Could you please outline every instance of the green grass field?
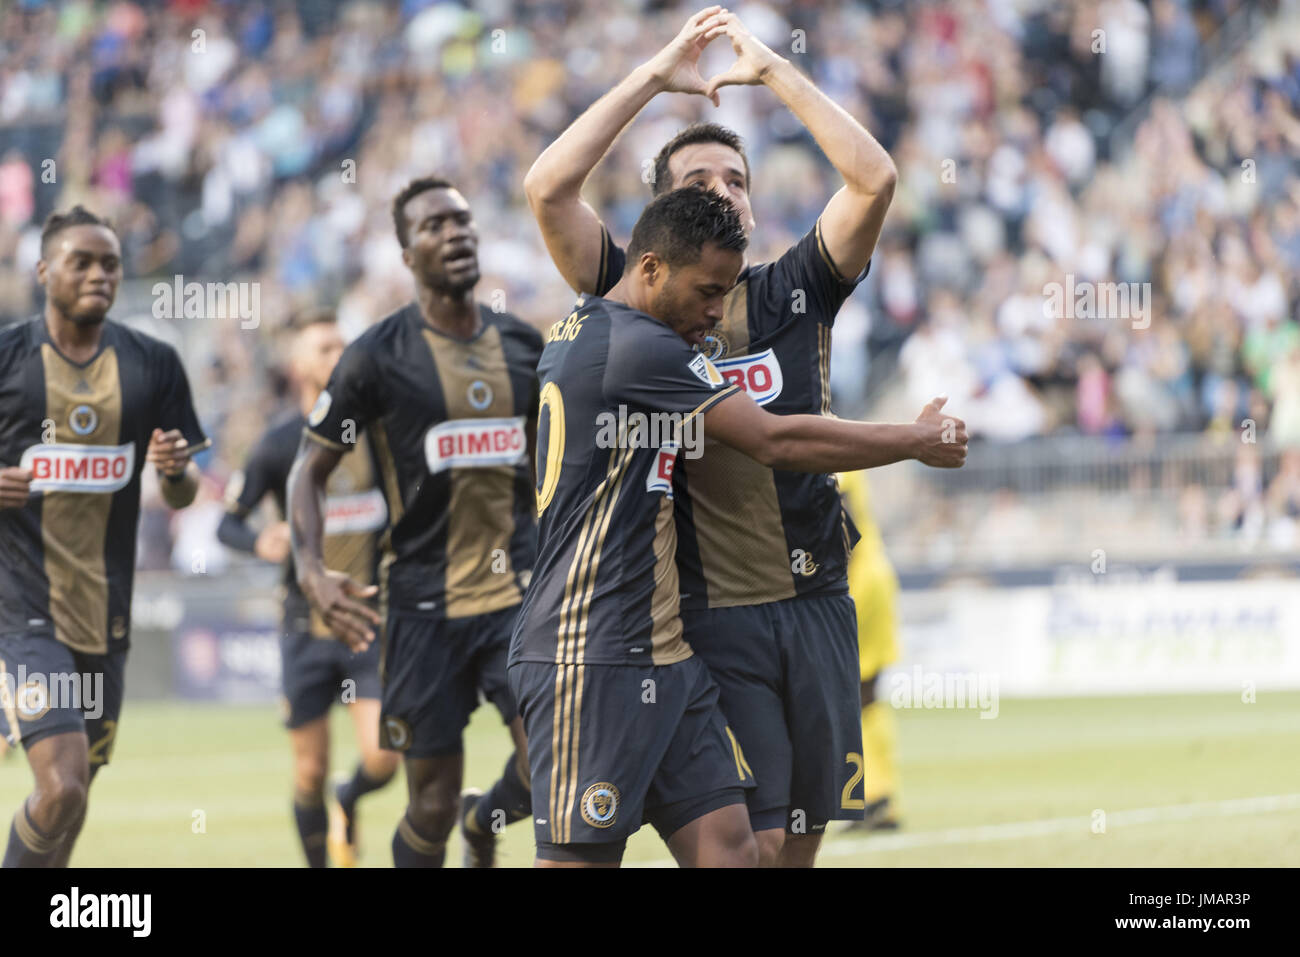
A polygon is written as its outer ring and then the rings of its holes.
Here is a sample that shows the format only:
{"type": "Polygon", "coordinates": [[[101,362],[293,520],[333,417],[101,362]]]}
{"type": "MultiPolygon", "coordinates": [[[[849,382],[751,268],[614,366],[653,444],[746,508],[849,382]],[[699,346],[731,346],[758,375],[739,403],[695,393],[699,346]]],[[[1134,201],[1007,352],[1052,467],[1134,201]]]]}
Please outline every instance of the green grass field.
{"type": "MultiPolygon", "coordinates": [[[[900,711],[904,830],[871,836],[833,831],[825,841],[824,866],[1300,866],[1300,693],[1262,693],[1252,705],[1232,695],[1002,701],[998,718],[984,721],[973,711],[900,711]],[[1091,830],[1096,810],[1106,813],[1105,833],[1091,830]]],[[[273,708],[210,707],[175,703],[132,703],[128,699],[111,768],[100,774],[91,795],[89,819],[72,864],[89,866],[295,866],[301,863],[290,815],[288,742],[273,708]],[[204,811],[205,833],[193,833],[194,811],[204,811]]],[[[363,866],[390,866],[390,836],[405,803],[401,779],[361,803],[363,866]]],[[[506,759],[509,741],[493,708],[480,708],[467,735],[467,783],[487,787],[506,759]]],[[[0,763],[0,812],[6,818],[30,787],[30,773],[20,755],[12,753],[0,763]]],[[[502,842],[501,866],[527,866],[532,860],[532,828],[524,821],[509,828],[502,842]]],[[[666,849],[648,827],[629,842],[628,864],[668,864],[666,849]]],[[[355,755],[348,718],[337,708],[334,717],[334,769],[350,771],[355,755]]],[[[459,840],[453,838],[447,861],[459,863],[459,840]]]]}

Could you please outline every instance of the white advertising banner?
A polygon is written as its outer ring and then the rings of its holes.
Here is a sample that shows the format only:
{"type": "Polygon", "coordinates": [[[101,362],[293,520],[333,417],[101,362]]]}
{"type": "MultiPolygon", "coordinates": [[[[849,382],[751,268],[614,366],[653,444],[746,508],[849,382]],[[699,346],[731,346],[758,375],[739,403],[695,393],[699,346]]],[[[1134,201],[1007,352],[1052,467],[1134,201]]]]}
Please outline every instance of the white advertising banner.
{"type": "Polygon", "coordinates": [[[1300,688],[1300,580],[1184,582],[1158,580],[1131,584],[1074,584],[1046,587],[1005,588],[973,586],[904,591],[900,595],[902,658],[889,672],[996,675],[998,691],[1005,696],[1099,695],[1162,692],[1241,692],[1255,688],[1300,688]]]}

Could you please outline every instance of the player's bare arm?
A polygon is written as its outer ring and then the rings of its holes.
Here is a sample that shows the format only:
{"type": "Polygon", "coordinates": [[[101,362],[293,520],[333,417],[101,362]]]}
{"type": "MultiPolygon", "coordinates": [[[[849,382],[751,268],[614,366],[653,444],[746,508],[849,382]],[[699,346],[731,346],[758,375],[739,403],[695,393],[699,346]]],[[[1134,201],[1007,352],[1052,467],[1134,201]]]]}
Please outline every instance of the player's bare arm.
{"type": "Polygon", "coordinates": [[[864,423],[817,415],[774,415],[763,410],[746,394],[740,391],[704,412],[704,429],[709,436],[743,452],[768,467],[802,472],[823,473],[873,468],[913,458],[931,467],[956,468],[963,466],[967,452],[967,433],[964,421],[941,412],[947,397],[938,397],[927,404],[913,424],[864,423]]]}
{"type": "Polygon", "coordinates": [[[551,257],[567,283],[579,293],[593,293],[598,280],[603,224],[595,211],[581,196],[582,185],[628,124],[658,93],[671,92],[706,95],[717,105],[719,95],[709,90],[698,69],[698,59],[725,11],[719,6],[708,7],[691,16],[677,36],[650,60],[634,69],[624,80],[582,114],[536,160],[524,178],[524,190],[551,257]]]}
{"type": "Polygon", "coordinates": [[[831,257],[843,278],[854,278],[866,267],[879,237],[887,210],[893,198],[898,173],[885,148],[855,119],[823,93],[788,60],[780,56],[754,37],[734,13],[723,12],[705,36],[704,43],[724,34],[730,41],[738,59],[730,69],[710,80],[704,94],[716,99],[719,88],[731,85],[766,85],[799,118],[846,184],[832,196],[821,216],[822,238],[831,257]]]}
{"type": "Polygon", "coordinates": [[[25,507],[30,496],[30,484],[32,476],[30,470],[15,466],[0,468],[0,509],[17,508],[25,507]]]}
{"type": "Polygon", "coordinates": [[[374,628],[381,623],[380,616],[363,601],[377,594],[377,586],[362,586],[344,573],[327,569],[323,559],[324,509],[327,479],[342,459],[343,452],[304,438],[289,476],[286,498],[289,517],[293,556],[299,585],[310,603],[321,615],[333,634],[355,651],[364,651],[374,639],[374,628]]]}
{"type": "Polygon", "coordinates": [[[146,461],[154,465],[158,472],[162,497],[172,509],[184,508],[193,502],[198,491],[199,477],[198,469],[190,460],[189,444],[179,429],[165,431],[155,428],[152,432],[146,454],[146,461]]]}

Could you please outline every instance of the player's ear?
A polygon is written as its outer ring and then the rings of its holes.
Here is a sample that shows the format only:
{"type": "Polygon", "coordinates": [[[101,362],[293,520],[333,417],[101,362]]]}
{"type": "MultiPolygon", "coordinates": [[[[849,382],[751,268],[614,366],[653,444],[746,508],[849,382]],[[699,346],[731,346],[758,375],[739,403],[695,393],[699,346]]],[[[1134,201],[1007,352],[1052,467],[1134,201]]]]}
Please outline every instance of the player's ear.
{"type": "Polygon", "coordinates": [[[642,254],[639,261],[639,266],[644,281],[649,287],[654,287],[662,277],[663,267],[662,263],[654,252],[648,251],[642,254]]]}
{"type": "Polygon", "coordinates": [[[37,280],[39,285],[43,286],[47,285],[48,268],[46,260],[42,258],[37,262],[36,269],[37,280]]]}

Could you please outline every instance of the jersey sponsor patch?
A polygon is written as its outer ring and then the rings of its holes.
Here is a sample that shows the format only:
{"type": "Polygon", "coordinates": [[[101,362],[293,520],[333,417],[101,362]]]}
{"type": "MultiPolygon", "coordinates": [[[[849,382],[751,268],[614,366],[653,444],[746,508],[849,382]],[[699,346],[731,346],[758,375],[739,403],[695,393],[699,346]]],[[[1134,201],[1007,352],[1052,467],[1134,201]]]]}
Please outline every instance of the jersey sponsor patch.
{"type": "Polygon", "coordinates": [[[430,429],[425,438],[425,452],[428,469],[433,474],[452,468],[469,468],[514,465],[521,463],[527,456],[527,445],[524,416],[508,418],[461,419],[444,422],[430,429]]]}
{"type": "Polygon", "coordinates": [[[40,444],[29,447],[21,456],[20,467],[28,470],[32,473],[31,490],[36,491],[65,491],[95,493],[113,493],[125,487],[131,480],[134,470],[134,443],[117,446],[62,444],[40,444]]]}
{"type": "Polygon", "coordinates": [[[747,393],[761,406],[773,401],[781,394],[783,383],[781,366],[773,349],[769,349],[757,354],[716,361],[716,366],[727,383],[734,385],[747,393]]]}
{"type": "Polygon", "coordinates": [[[646,480],[646,491],[664,493],[671,499],[673,497],[672,486],[673,471],[680,447],[677,443],[670,442],[661,445],[654,459],[646,480]]]}
{"type": "Polygon", "coordinates": [[[311,410],[308,416],[308,422],[310,426],[314,427],[320,424],[324,420],[328,413],[332,403],[332,398],[328,390],[322,390],[311,410]]]}
{"type": "Polygon", "coordinates": [[[371,532],[385,527],[388,517],[385,499],[381,491],[373,487],[365,492],[327,497],[324,533],[328,535],[371,532]]]}
{"type": "Polygon", "coordinates": [[[711,387],[717,387],[722,385],[724,380],[713,362],[703,353],[697,353],[688,364],[688,368],[702,381],[711,387]]]}

